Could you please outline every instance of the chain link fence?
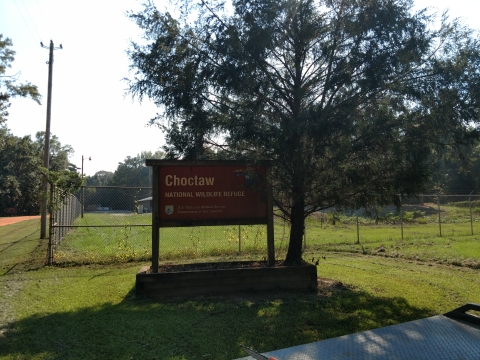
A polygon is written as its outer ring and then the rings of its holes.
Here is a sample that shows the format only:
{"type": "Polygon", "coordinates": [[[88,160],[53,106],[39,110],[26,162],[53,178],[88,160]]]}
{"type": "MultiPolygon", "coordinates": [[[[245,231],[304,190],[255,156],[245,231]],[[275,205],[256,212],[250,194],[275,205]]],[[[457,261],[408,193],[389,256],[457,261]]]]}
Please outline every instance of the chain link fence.
{"type": "Polygon", "coordinates": [[[56,236],[53,257],[55,263],[60,264],[112,263],[113,262],[133,260],[147,260],[151,255],[151,188],[123,187],[89,187],[85,186],[74,196],[71,202],[76,204],[75,220],[67,226],[55,221],[53,225],[54,233],[67,229],[68,233],[58,238],[56,236]]]}
{"type": "Polygon", "coordinates": [[[81,212],[81,203],[75,195],[69,195],[59,206],[54,209],[51,216],[51,224],[50,239],[53,244],[59,244],[66,234],[68,234],[76,219],[80,216],[81,212]]]}
{"type": "MultiPolygon", "coordinates": [[[[152,189],[131,187],[84,187],[78,194],[70,197],[54,215],[50,231],[53,235],[52,248],[52,260],[57,264],[107,263],[151,260],[152,218],[152,189]]],[[[375,230],[375,237],[398,240],[480,234],[480,195],[445,195],[425,194],[416,199],[402,199],[402,206],[398,208],[394,206],[343,212],[332,209],[312,214],[306,221],[304,248],[306,252],[323,244],[364,243],[375,230]]],[[[240,256],[263,258],[267,253],[266,225],[160,228],[160,260],[189,260],[215,257],[231,259],[240,256]]],[[[290,228],[288,223],[279,218],[275,218],[275,252],[278,259],[284,258],[288,247],[290,228]]]]}
{"type": "MultiPolygon", "coordinates": [[[[401,207],[391,206],[354,210],[356,211],[338,211],[331,209],[313,214],[306,222],[305,242],[308,248],[318,249],[320,247],[342,251],[341,245],[350,244],[363,244],[381,243],[381,241],[395,241],[399,242],[451,237],[458,237],[476,235],[480,234],[480,195],[451,195],[423,194],[417,198],[401,199],[401,207]]],[[[362,245],[359,249],[363,249],[362,245]]]]}
{"type": "MultiPolygon", "coordinates": [[[[106,263],[151,260],[152,224],[152,189],[131,187],[83,187],[78,194],[67,201],[68,205],[59,210],[63,215],[55,215],[51,231],[54,235],[53,260],[56,264],[73,264],[106,263]],[[80,211],[75,213],[75,220],[67,225],[56,221],[72,211],[68,210],[72,203],[80,204],[80,211]]],[[[266,255],[266,225],[247,225],[243,226],[217,226],[161,228],[160,260],[196,259],[200,258],[237,256],[241,254],[255,254],[261,256],[266,255]]]]}

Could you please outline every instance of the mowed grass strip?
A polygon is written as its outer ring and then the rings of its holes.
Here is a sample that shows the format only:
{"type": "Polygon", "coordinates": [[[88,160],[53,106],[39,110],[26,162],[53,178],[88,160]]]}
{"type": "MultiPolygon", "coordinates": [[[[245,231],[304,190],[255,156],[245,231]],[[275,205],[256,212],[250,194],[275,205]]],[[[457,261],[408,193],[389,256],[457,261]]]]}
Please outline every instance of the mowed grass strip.
{"type": "Polygon", "coordinates": [[[7,273],[22,264],[33,261],[32,256],[35,250],[41,243],[39,239],[40,235],[40,220],[36,219],[27,220],[5,226],[0,226],[0,275],[3,275],[7,273]]]}
{"type": "Polygon", "coordinates": [[[426,307],[437,313],[444,313],[450,309],[468,302],[480,303],[480,274],[478,270],[462,267],[382,257],[356,254],[336,253],[328,253],[325,259],[321,258],[318,268],[318,274],[327,278],[332,278],[352,286],[358,287],[374,296],[403,297],[408,300],[409,304],[415,307],[426,307]]]}
{"type": "Polygon", "coordinates": [[[317,293],[246,293],[224,296],[196,297],[154,301],[136,298],[133,292],[135,275],[141,264],[68,268],[49,268],[11,276],[9,280],[23,282],[23,290],[12,299],[16,318],[0,341],[0,359],[83,359],[87,358],[114,359],[230,359],[246,356],[239,348],[239,344],[246,344],[264,352],[440,314],[466,302],[480,302],[479,272],[468,268],[420,264],[403,260],[350,254],[331,254],[318,265],[318,274],[323,278],[317,293]]]}

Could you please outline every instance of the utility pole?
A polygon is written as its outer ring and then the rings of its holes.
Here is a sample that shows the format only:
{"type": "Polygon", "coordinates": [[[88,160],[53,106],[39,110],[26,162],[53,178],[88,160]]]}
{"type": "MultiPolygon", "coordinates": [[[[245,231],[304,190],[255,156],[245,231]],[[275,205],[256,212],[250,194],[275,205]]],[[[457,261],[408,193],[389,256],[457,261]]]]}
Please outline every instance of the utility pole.
{"type": "MultiPolygon", "coordinates": [[[[49,161],[50,139],[50,129],[51,111],[52,83],[53,61],[53,51],[57,49],[63,49],[62,45],[56,48],[55,48],[52,40],[50,40],[50,45],[47,47],[42,42],[40,43],[42,48],[48,48],[49,50],[49,59],[47,63],[49,65],[48,84],[47,106],[46,123],[46,127],[44,143],[44,151],[43,164],[47,171],[49,170],[49,161]]],[[[48,183],[46,174],[43,178],[42,187],[42,191],[43,199],[41,209],[41,221],[40,238],[42,239],[46,238],[47,218],[48,190],[48,183]]]]}
{"type": "MultiPolygon", "coordinates": [[[[84,157],[82,154],[82,164],[81,171],[82,183],[81,202],[81,217],[83,220],[84,216],[84,188],[85,186],[83,182],[84,178],[84,157]]],[[[90,161],[92,160],[90,156],[88,159],[90,161]]]]}

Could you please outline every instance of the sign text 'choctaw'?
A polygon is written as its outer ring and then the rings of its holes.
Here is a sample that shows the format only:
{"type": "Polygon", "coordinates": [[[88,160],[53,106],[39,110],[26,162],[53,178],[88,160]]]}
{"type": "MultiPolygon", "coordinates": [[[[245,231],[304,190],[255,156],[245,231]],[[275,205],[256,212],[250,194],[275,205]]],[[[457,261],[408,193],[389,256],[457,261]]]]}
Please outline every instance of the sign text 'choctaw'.
{"type": "Polygon", "coordinates": [[[175,175],[165,175],[165,185],[168,186],[214,186],[214,177],[199,177],[195,175],[194,177],[178,177],[175,175]]]}

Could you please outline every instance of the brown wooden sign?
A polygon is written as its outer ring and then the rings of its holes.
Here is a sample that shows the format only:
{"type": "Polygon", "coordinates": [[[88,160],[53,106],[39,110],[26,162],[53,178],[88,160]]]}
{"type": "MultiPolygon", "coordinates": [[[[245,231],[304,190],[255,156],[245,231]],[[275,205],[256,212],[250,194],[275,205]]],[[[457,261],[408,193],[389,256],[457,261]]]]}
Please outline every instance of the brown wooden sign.
{"type": "Polygon", "coordinates": [[[161,222],[180,221],[243,219],[267,219],[266,167],[262,166],[218,166],[200,165],[198,166],[161,166],[159,178],[159,213],[161,222]]]}
{"type": "Polygon", "coordinates": [[[247,164],[243,162],[231,161],[174,161],[147,159],[145,165],[153,167],[152,251],[152,272],[158,272],[160,227],[230,225],[267,224],[267,230],[268,263],[272,267],[275,261],[274,252],[273,221],[273,205],[271,188],[268,184],[268,177],[271,166],[271,162],[266,161],[259,164],[247,164]]]}

